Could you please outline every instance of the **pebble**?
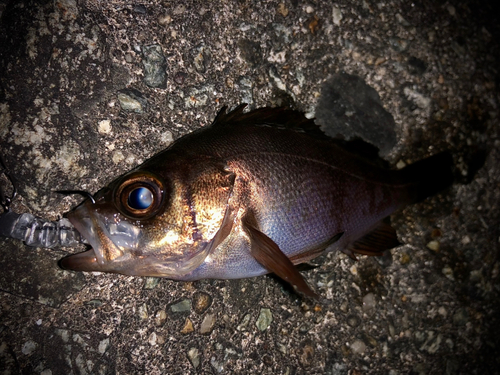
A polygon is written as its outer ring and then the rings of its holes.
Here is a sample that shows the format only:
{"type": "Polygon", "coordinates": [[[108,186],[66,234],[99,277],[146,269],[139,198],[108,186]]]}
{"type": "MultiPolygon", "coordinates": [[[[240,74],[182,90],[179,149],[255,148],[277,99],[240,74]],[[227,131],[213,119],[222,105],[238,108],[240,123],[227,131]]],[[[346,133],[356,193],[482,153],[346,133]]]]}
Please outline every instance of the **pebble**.
{"type": "Polygon", "coordinates": [[[251,79],[247,77],[241,77],[238,82],[240,94],[241,96],[241,102],[243,103],[247,103],[251,106],[254,102],[253,93],[253,83],[251,79]]]}
{"type": "Polygon", "coordinates": [[[382,155],[387,155],[397,143],[396,124],[391,114],[385,109],[377,91],[358,76],[341,72],[333,75],[322,84],[320,97],[316,106],[316,123],[322,126],[327,135],[335,138],[338,134],[342,134],[346,140],[360,138],[378,147],[382,155]]]}
{"type": "Polygon", "coordinates": [[[30,340],[26,342],[25,343],[22,348],[22,353],[26,355],[30,355],[31,354],[35,351],[38,346],[39,345],[35,342],[31,340],[30,340]]]}
{"type": "Polygon", "coordinates": [[[167,24],[171,23],[172,19],[170,15],[166,14],[163,14],[158,17],[158,23],[163,26],[167,25],[167,24]]]}
{"type": "Polygon", "coordinates": [[[398,22],[399,23],[404,26],[407,27],[411,26],[409,22],[405,19],[404,18],[400,13],[396,14],[396,19],[398,22]]]}
{"type": "Polygon", "coordinates": [[[482,278],[482,274],[481,270],[472,270],[469,275],[469,280],[474,283],[480,282],[482,278]]]}
{"type": "Polygon", "coordinates": [[[255,67],[259,65],[262,61],[262,51],[260,46],[260,42],[253,41],[248,39],[240,39],[237,44],[240,51],[241,58],[247,62],[250,67],[255,67]]]}
{"type": "Polygon", "coordinates": [[[120,150],[117,150],[113,152],[112,156],[112,160],[115,164],[119,164],[121,162],[126,158],[120,150]]]}
{"type": "Polygon", "coordinates": [[[191,308],[191,301],[190,299],[186,299],[170,306],[171,311],[175,313],[180,312],[186,312],[190,310],[191,308]]]}
{"type": "Polygon", "coordinates": [[[333,22],[335,25],[340,26],[341,21],[343,17],[341,12],[340,9],[334,6],[333,6],[332,10],[332,14],[333,22]]]}
{"type": "Polygon", "coordinates": [[[437,252],[439,251],[440,247],[440,243],[437,241],[434,240],[427,243],[426,247],[431,250],[437,252]]]}
{"type": "Polygon", "coordinates": [[[110,340],[111,339],[107,338],[103,340],[102,340],[99,342],[98,351],[100,354],[104,354],[108,348],[109,346],[110,340]]]}
{"type": "Polygon", "coordinates": [[[145,303],[140,306],[139,306],[138,310],[138,314],[141,320],[147,320],[149,316],[148,313],[147,305],[145,303]]]}
{"type": "Polygon", "coordinates": [[[199,314],[202,314],[211,306],[212,302],[212,297],[208,294],[203,292],[199,292],[194,294],[193,299],[193,307],[195,312],[199,314]]]}
{"type": "Polygon", "coordinates": [[[439,306],[438,312],[439,314],[445,318],[446,318],[448,313],[445,307],[441,306],[440,308],[439,306]]]}
{"type": "Polygon", "coordinates": [[[144,287],[142,287],[146,290],[150,290],[155,288],[158,284],[160,280],[160,278],[156,277],[146,277],[145,280],[144,287]]]}
{"type": "Polygon", "coordinates": [[[364,336],[364,340],[368,342],[369,345],[373,347],[377,347],[378,345],[378,341],[374,337],[369,335],[365,333],[364,336]]]}
{"type": "Polygon", "coordinates": [[[303,324],[299,327],[299,333],[304,334],[308,332],[315,327],[313,325],[311,322],[307,322],[303,324]]]}
{"type": "Polygon", "coordinates": [[[362,354],[364,353],[366,349],[366,345],[363,341],[359,340],[357,340],[351,344],[350,347],[350,348],[354,354],[362,354]]]}
{"type": "Polygon", "coordinates": [[[400,257],[400,263],[404,265],[409,263],[411,259],[410,255],[407,253],[402,253],[400,257]]]}
{"type": "Polygon", "coordinates": [[[105,120],[101,120],[98,124],[98,132],[101,134],[109,134],[111,131],[111,120],[107,119],[105,120]]]}
{"type": "Polygon", "coordinates": [[[145,6],[141,4],[136,4],[138,5],[134,5],[133,10],[135,13],[142,14],[146,14],[147,12],[147,10],[145,6]]]}
{"type": "Polygon", "coordinates": [[[167,146],[173,142],[173,135],[171,131],[165,131],[161,134],[160,139],[161,143],[167,146]]]}
{"type": "Polygon", "coordinates": [[[166,75],[165,68],[166,60],[163,53],[161,46],[156,44],[152,44],[154,45],[143,46],[142,49],[143,58],[142,62],[144,67],[144,82],[147,86],[155,88],[164,88],[166,83],[166,75]]]}
{"type": "Polygon", "coordinates": [[[224,365],[218,361],[217,361],[215,356],[212,356],[210,360],[210,363],[214,369],[217,373],[222,373],[224,370],[224,365]]]}
{"type": "Polygon", "coordinates": [[[212,95],[213,91],[213,85],[205,85],[200,87],[193,87],[189,90],[189,94],[185,99],[185,107],[190,108],[202,107],[206,105],[209,99],[209,95],[212,95]]]}
{"type": "Polygon", "coordinates": [[[139,91],[131,89],[125,89],[118,92],[117,97],[119,102],[122,109],[126,111],[132,111],[140,114],[144,112],[145,108],[147,105],[147,101],[142,95],[139,91]]]}
{"type": "Polygon", "coordinates": [[[193,347],[194,348],[190,348],[188,352],[188,357],[192,365],[195,369],[200,365],[200,354],[198,349],[193,347]]]}
{"type": "Polygon", "coordinates": [[[279,89],[283,91],[285,91],[287,90],[286,86],[282,80],[280,76],[276,67],[277,66],[271,65],[268,71],[270,76],[274,82],[275,86],[279,89]]]}
{"type": "Polygon", "coordinates": [[[289,9],[286,7],[285,3],[279,3],[277,9],[278,13],[282,15],[283,17],[287,17],[289,13],[289,9]]]}
{"type": "Polygon", "coordinates": [[[155,332],[152,332],[149,337],[148,339],[148,343],[152,346],[155,346],[157,342],[157,336],[155,332]]]}
{"type": "Polygon", "coordinates": [[[288,355],[288,347],[285,345],[281,343],[277,343],[278,350],[284,355],[288,355]]]}
{"type": "Polygon", "coordinates": [[[69,331],[65,329],[56,329],[56,333],[60,336],[63,341],[67,343],[69,340],[69,331]]]}
{"type": "Polygon", "coordinates": [[[311,366],[313,364],[314,360],[314,355],[315,353],[314,348],[311,344],[307,343],[306,344],[301,346],[299,358],[299,362],[300,362],[302,366],[307,367],[311,366]]]}
{"type": "Polygon", "coordinates": [[[442,273],[449,279],[453,281],[455,280],[454,277],[452,268],[448,266],[446,266],[442,269],[442,273]]]}
{"type": "Polygon", "coordinates": [[[406,50],[408,48],[409,44],[409,43],[407,40],[399,38],[390,38],[389,41],[390,44],[393,49],[398,52],[402,52],[406,50]]]}
{"type": "Polygon", "coordinates": [[[194,331],[194,326],[192,322],[189,318],[186,318],[184,326],[180,332],[183,334],[188,334],[194,331]]]}
{"type": "Polygon", "coordinates": [[[311,34],[315,35],[318,30],[320,25],[319,18],[315,15],[311,17],[308,22],[308,27],[311,33],[311,34]]]}
{"type": "Polygon", "coordinates": [[[161,309],[162,310],[158,310],[155,316],[155,324],[158,326],[160,326],[164,324],[167,318],[167,314],[166,314],[165,310],[161,309]]]}
{"type": "Polygon", "coordinates": [[[273,318],[271,311],[269,308],[261,308],[259,316],[256,322],[256,324],[257,328],[261,331],[265,331],[271,325],[273,318]]]}
{"type": "Polygon", "coordinates": [[[421,351],[425,350],[431,354],[433,354],[437,352],[439,348],[442,341],[442,335],[440,334],[439,333],[436,337],[433,331],[428,331],[427,334],[427,339],[426,341],[420,348],[421,351]]]}
{"type": "Polygon", "coordinates": [[[250,314],[246,314],[243,318],[241,322],[237,327],[237,330],[240,331],[245,331],[250,321],[251,317],[251,315],[250,314]]]}
{"type": "Polygon", "coordinates": [[[174,8],[173,13],[175,15],[180,15],[184,13],[185,13],[186,9],[185,5],[181,4],[174,8]]]}
{"type": "Polygon", "coordinates": [[[373,293],[369,293],[363,297],[363,311],[366,312],[371,312],[374,310],[376,303],[375,296],[373,293]]]}
{"type": "Polygon", "coordinates": [[[216,319],[216,314],[207,314],[204,318],[201,324],[200,329],[200,333],[203,334],[210,334],[213,329],[215,325],[216,319]]]}
{"type": "Polygon", "coordinates": [[[409,70],[411,74],[418,75],[422,75],[427,69],[427,64],[422,60],[413,56],[411,56],[408,60],[409,70]]]}
{"type": "Polygon", "coordinates": [[[420,108],[426,110],[424,109],[429,109],[429,108],[431,104],[431,99],[412,89],[408,87],[405,87],[403,91],[408,100],[412,101],[414,103],[420,108]]]}
{"type": "Polygon", "coordinates": [[[208,48],[202,43],[194,48],[193,48],[191,52],[194,57],[193,59],[193,63],[196,70],[200,73],[205,73],[208,67],[211,60],[211,54],[208,48]]]}

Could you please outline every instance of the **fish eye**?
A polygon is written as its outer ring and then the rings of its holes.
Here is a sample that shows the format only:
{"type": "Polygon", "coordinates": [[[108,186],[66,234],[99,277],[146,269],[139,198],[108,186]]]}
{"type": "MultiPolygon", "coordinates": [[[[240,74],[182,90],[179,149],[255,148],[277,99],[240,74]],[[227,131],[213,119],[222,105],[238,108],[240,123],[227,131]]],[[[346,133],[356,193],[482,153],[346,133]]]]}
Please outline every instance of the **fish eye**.
{"type": "Polygon", "coordinates": [[[163,181],[159,177],[147,172],[141,172],[137,171],[123,177],[121,181],[115,189],[114,194],[115,204],[119,211],[125,216],[135,220],[146,220],[158,214],[164,207],[167,192],[163,181]]]}
{"type": "Polygon", "coordinates": [[[128,196],[128,206],[134,209],[141,210],[146,209],[152,205],[153,201],[153,194],[148,188],[144,187],[139,187],[131,191],[128,196]]]}

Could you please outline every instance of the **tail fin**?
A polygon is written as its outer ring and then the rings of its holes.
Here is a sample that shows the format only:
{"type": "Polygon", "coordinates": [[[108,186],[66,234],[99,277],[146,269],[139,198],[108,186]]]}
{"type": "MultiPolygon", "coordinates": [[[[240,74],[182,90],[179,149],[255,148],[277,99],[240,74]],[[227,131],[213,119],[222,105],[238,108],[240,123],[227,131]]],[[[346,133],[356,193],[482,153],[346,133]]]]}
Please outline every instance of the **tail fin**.
{"type": "Polygon", "coordinates": [[[407,181],[413,185],[411,189],[411,194],[413,202],[418,202],[443,190],[451,185],[454,180],[454,166],[453,159],[450,153],[446,151],[413,163],[400,171],[403,181],[407,181]]]}

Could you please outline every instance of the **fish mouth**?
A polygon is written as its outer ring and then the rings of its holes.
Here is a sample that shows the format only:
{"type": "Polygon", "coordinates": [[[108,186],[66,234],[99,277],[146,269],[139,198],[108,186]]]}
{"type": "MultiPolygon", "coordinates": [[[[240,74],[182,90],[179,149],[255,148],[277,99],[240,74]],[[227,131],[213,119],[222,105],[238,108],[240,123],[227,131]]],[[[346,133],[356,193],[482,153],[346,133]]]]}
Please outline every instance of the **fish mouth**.
{"type": "Polygon", "coordinates": [[[90,272],[94,271],[111,272],[116,272],[117,263],[124,258],[130,249],[137,248],[138,240],[140,233],[140,229],[133,225],[125,222],[116,222],[108,220],[93,209],[92,205],[85,204],[78,207],[67,215],[69,220],[83,238],[85,238],[91,247],[91,249],[81,253],[71,255],[61,259],[60,265],[63,269],[77,271],[85,271],[90,272]]]}

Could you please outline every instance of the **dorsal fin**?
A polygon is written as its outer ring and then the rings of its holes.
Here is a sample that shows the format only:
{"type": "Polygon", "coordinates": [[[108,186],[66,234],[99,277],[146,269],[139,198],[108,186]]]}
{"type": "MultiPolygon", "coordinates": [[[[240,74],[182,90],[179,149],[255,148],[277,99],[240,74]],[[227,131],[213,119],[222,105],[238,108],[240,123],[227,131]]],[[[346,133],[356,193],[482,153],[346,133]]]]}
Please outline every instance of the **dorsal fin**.
{"type": "Polygon", "coordinates": [[[256,126],[266,126],[273,127],[301,132],[322,140],[331,140],[331,138],[324,134],[318,125],[316,125],[313,119],[306,118],[303,113],[282,107],[274,108],[266,107],[260,108],[247,112],[242,112],[248,104],[242,104],[226,114],[227,106],[225,106],[220,110],[211,126],[213,127],[238,126],[243,126],[247,125],[256,126]]]}

